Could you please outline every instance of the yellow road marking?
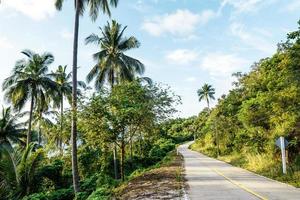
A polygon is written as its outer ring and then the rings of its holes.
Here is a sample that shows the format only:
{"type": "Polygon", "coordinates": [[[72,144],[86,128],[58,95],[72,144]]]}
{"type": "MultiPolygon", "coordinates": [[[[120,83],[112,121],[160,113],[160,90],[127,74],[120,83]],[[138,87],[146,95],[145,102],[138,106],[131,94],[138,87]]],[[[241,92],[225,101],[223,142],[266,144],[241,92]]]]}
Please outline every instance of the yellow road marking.
{"type": "Polygon", "coordinates": [[[216,169],[211,169],[214,171],[218,174],[220,175],[230,182],[244,190],[248,192],[262,200],[269,200],[265,197],[264,197],[248,188],[241,184],[229,178],[222,173],[216,169]]]}

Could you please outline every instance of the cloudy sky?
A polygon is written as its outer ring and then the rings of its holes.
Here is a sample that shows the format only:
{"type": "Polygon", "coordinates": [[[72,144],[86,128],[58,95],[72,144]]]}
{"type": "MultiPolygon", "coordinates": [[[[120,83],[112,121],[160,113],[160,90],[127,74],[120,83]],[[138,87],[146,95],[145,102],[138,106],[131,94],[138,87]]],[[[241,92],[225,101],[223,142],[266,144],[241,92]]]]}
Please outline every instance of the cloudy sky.
{"type": "MultiPolygon", "coordinates": [[[[197,114],[205,107],[204,102],[199,104],[196,91],[205,83],[212,84],[216,89],[216,98],[229,91],[233,79],[231,74],[238,71],[245,72],[249,71],[251,64],[260,59],[272,55],[276,50],[276,44],[286,39],[286,33],[297,28],[297,22],[299,18],[300,0],[149,0],[120,0],[119,8],[112,10],[112,18],[129,27],[124,35],[130,36],[134,35],[141,41],[141,47],[128,53],[130,55],[140,59],[146,66],[146,75],[156,81],[169,85],[182,99],[183,104],[177,108],[180,110],[179,116],[189,116],[197,114]]],[[[27,48],[40,53],[46,51],[53,53],[55,57],[55,63],[51,66],[52,70],[59,64],[71,66],[72,54],[73,7],[72,0],[66,0],[64,8],[61,12],[57,12],[54,7],[53,0],[1,0],[0,10],[0,82],[8,76],[16,60],[22,58],[20,51],[27,48]]],[[[104,25],[109,19],[105,16],[101,15],[95,23],[91,22],[87,16],[81,18],[80,30],[79,63],[79,79],[84,80],[86,75],[93,64],[91,57],[92,53],[96,51],[96,47],[84,45],[84,38],[93,33],[99,33],[98,27],[104,25]]],[[[2,97],[3,92],[0,92],[0,104],[3,104],[2,97]]]]}

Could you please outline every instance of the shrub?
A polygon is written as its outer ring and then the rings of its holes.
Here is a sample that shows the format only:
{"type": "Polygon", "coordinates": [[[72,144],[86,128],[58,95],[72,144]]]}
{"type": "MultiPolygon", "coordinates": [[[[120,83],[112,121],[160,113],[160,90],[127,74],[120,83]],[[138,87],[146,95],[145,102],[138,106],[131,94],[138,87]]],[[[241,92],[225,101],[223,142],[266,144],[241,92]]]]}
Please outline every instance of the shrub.
{"type": "Polygon", "coordinates": [[[164,157],[167,153],[175,148],[175,144],[169,139],[161,139],[157,140],[152,148],[149,153],[149,157],[151,157],[159,160],[164,157]]]}
{"type": "Polygon", "coordinates": [[[87,199],[88,200],[106,200],[110,199],[111,194],[111,190],[107,187],[101,187],[99,188],[90,195],[87,199]]]}
{"type": "Polygon", "coordinates": [[[78,194],[77,192],[76,200],[86,200],[90,194],[91,193],[85,192],[79,192],[78,194]]]}
{"type": "Polygon", "coordinates": [[[74,196],[73,189],[71,188],[67,189],[62,189],[47,193],[36,193],[25,197],[21,200],[73,200],[74,196]]]}
{"type": "Polygon", "coordinates": [[[21,200],[48,200],[46,194],[42,193],[37,193],[27,196],[26,196],[21,200]]]}
{"type": "Polygon", "coordinates": [[[73,189],[71,188],[67,189],[60,189],[52,192],[48,194],[47,195],[47,200],[73,200],[74,196],[73,189]]]}

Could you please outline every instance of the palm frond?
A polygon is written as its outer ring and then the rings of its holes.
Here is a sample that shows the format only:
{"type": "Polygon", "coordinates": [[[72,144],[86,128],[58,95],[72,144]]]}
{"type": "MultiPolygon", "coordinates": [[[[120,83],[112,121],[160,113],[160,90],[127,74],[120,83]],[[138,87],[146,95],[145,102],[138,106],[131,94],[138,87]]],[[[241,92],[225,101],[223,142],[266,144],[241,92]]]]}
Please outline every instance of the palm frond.
{"type": "Polygon", "coordinates": [[[85,44],[89,44],[92,43],[98,45],[100,44],[101,40],[101,38],[97,35],[93,33],[94,34],[89,35],[85,40],[85,44]]]}

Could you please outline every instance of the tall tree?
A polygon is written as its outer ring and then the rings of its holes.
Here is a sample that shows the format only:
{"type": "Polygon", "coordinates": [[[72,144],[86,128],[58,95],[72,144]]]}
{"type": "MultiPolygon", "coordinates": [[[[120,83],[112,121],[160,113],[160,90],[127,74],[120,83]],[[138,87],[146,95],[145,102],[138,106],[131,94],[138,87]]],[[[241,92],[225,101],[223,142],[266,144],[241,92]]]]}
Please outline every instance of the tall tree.
{"type": "Polygon", "coordinates": [[[101,35],[92,34],[86,38],[86,44],[92,43],[97,45],[100,51],[96,52],[93,57],[96,63],[91,70],[87,76],[87,81],[88,83],[95,79],[95,87],[98,91],[107,80],[111,87],[125,80],[130,81],[134,80],[136,75],[143,75],[145,67],[140,61],[125,54],[126,51],[137,48],[141,45],[136,38],[132,36],[128,38],[124,37],[123,34],[127,27],[122,28],[121,24],[120,24],[113,20],[110,24],[109,21],[104,28],[100,28],[101,35]]]}
{"type": "Polygon", "coordinates": [[[64,100],[65,96],[68,100],[70,104],[71,103],[72,95],[72,83],[70,80],[72,76],[72,72],[68,73],[66,71],[67,66],[63,66],[59,65],[56,71],[56,72],[53,73],[56,84],[57,82],[59,94],[57,97],[55,108],[56,107],[60,108],[60,135],[59,135],[57,143],[59,147],[61,152],[62,152],[62,142],[63,126],[64,120],[63,116],[64,108],[64,100]]]}
{"type": "MultiPolygon", "coordinates": [[[[120,24],[113,20],[110,24],[109,21],[104,28],[100,28],[101,35],[92,34],[86,38],[86,44],[94,44],[98,46],[100,51],[96,52],[93,57],[96,63],[91,70],[87,76],[87,81],[88,83],[95,79],[95,87],[98,91],[106,81],[108,82],[112,89],[114,85],[126,80],[127,81],[131,81],[135,79],[137,74],[143,74],[145,68],[143,64],[138,60],[134,58],[130,57],[125,54],[126,51],[139,47],[140,45],[139,41],[134,37],[132,36],[128,38],[124,37],[123,34],[127,27],[122,28],[121,24],[120,24]]],[[[114,150],[114,164],[115,178],[118,177],[117,173],[116,144],[114,150]]],[[[142,80],[146,80],[150,82],[149,78],[139,79],[142,80]]]]}
{"type": "Polygon", "coordinates": [[[210,108],[210,99],[215,99],[214,94],[215,96],[215,89],[211,86],[213,85],[204,84],[201,89],[200,89],[197,91],[199,99],[199,101],[206,100],[208,108],[209,110],[210,108]]]}
{"type": "MultiPolygon", "coordinates": [[[[51,74],[57,84],[58,90],[58,94],[54,102],[54,106],[60,109],[60,135],[58,139],[58,143],[61,151],[62,153],[62,139],[64,120],[64,101],[65,97],[67,99],[69,104],[71,104],[72,100],[72,79],[71,81],[72,74],[70,71],[69,74],[66,70],[68,66],[60,66],[62,65],[58,66],[57,70],[51,74]]],[[[77,83],[79,87],[86,88],[86,84],[82,81],[78,81],[77,83]]],[[[80,93],[79,89],[76,93],[80,93]]]]}
{"type": "MultiPolygon", "coordinates": [[[[105,14],[111,15],[110,6],[116,7],[118,3],[118,0],[74,0],[75,4],[74,3],[75,9],[75,13],[73,49],[73,56],[72,77],[72,81],[73,85],[72,90],[72,124],[71,133],[72,155],[72,164],[73,184],[75,193],[79,192],[80,188],[79,187],[79,176],[77,158],[77,115],[76,117],[77,111],[77,64],[78,44],[79,22],[79,17],[82,16],[87,6],[89,9],[89,14],[92,20],[95,21],[101,11],[105,14]]],[[[55,5],[58,10],[61,10],[64,0],[56,0],[55,5]]]]}
{"type": "Polygon", "coordinates": [[[33,113],[33,118],[32,125],[37,127],[38,135],[38,144],[41,145],[42,135],[41,127],[43,122],[43,121],[48,120],[42,115],[46,114],[50,114],[51,112],[49,111],[51,100],[55,100],[56,94],[54,96],[52,92],[49,92],[45,94],[41,91],[40,92],[37,97],[35,108],[35,110],[33,113]]]}
{"type": "Polygon", "coordinates": [[[48,66],[53,63],[54,59],[53,55],[49,53],[45,53],[41,55],[35,53],[30,50],[25,50],[21,52],[28,58],[26,59],[22,59],[17,62],[12,72],[12,75],[5,79],[2,86],[5,93],[5,99],[12,103],[14,108],[19,111],[25,107],[26,102],[30,99],[30,103],[29,120],[27,138],[27,147],[31,141],[32,120],[34,107],[37,102],[45,102],[48,94],[53,94],[56,90],[56,85],[54,81],[50,79],[48,72],[48,66]]]}

